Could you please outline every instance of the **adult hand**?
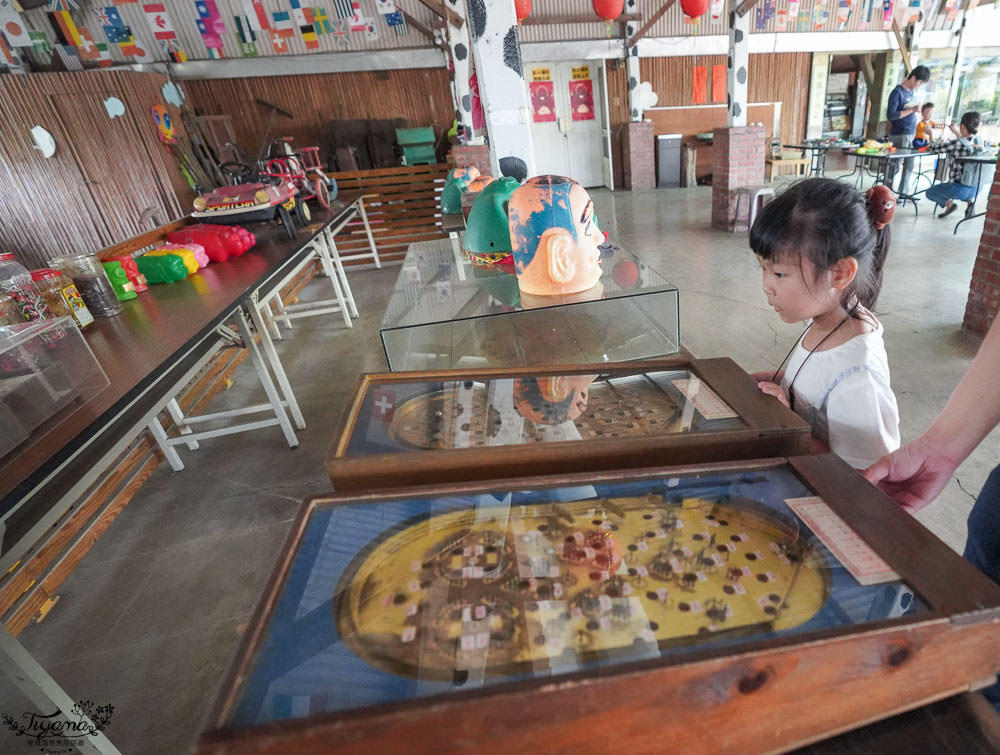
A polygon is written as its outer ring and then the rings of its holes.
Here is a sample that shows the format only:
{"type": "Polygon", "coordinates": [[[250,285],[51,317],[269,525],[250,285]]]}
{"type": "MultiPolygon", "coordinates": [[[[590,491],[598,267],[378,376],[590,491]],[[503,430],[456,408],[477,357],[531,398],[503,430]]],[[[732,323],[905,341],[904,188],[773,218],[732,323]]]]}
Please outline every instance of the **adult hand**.
{"type": "Polygon", "coordinates": [[[787,396],[779,384],[768,381],[762,381],[758,383],[758,388],[764,393],[772,396],[778,399],[781,403],[787,407],[791,407],[787,396]]]}
{"type": "Polygon", "coordinates": [[[911,513],[915,513],[932,502],[948,482],[958,463],[922,436],[883,457],[864,471],[863,476],[911,513]]]}

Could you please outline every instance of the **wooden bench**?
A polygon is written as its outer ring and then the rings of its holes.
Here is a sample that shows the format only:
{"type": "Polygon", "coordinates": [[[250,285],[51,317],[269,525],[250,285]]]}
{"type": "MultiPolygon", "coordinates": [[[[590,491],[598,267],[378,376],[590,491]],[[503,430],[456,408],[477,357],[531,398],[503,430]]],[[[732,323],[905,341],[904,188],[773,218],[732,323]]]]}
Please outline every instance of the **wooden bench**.
{"type": "MultiPolygon", "coordinates": [[[[441,226],[440,196],[450,167],[446,163],[333,173],[340,192],[360,192],[364,197],[364,202],[373,237],[383,261],[399,261],[404,257],[410,243],[447,237],[448,233],[441,226]]],[[[364,252],[370,247],[364,227],[359,220],[342,230],[335,239],[342,258],[348,260],[355,254],[364,252]]]]}
{"type": "Polygon", "coordinates": [[[768,156],[765,159],[765,163],[768,183],[773,181],[775,173],[782,174],[788,172],[792,172],[797,176],[804,176],[808,174],[811,162],[809,158],[805,157],[785,157],[775,158],[768,156]],[[785,170],[792,167],[793,171],[785,170]]]}

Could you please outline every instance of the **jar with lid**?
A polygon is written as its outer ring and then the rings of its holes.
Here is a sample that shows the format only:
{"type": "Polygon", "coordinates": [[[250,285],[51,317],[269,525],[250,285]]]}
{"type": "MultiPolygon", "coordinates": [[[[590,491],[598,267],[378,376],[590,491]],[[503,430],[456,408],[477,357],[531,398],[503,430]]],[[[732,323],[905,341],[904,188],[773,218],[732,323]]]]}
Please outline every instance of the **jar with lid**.
{"type": "Polygon", "coordinates": [[[35,288],[46,302],[55,316],[72,316],[79,327],[83,328],[91,324],[94,320],[73,283],[69,278],[58,270],[51,268],[44,268],[31,271],[31,275],[35,288]]]}
{"type": "Polygon", "coordinates": [[[0,293],[0,326],[7,325],[12,325],[25,322],[20,309],[10,296],[4,293],[0,293]]]}
{"type": "Polygon", "coordinates": [[[22,321],[28,321],[54,317],[44,299],[38,293],[33,285],[31,275],[25,267],[17,262],[13,254],[4,253],[0,255],[0,293],[6,294],[13,301],[20,311],[22,321]]]}
{"type": "Polygon", "coordinates": [[[72,280],[92,315],[96,317],[107,317],[119,314],[123,311],[113,287],[96,255],[90,254],[82,254],[56,259],[52,264],[66,274],[72,280]]]}

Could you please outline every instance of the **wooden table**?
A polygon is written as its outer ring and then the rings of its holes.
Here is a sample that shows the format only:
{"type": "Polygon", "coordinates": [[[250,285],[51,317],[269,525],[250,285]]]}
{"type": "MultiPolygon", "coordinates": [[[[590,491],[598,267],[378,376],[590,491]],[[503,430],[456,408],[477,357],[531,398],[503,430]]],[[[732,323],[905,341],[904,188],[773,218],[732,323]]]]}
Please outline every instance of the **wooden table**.
{"type": "MultiPolygon", "coordinates": [[[[51,422],[19,449],[0,460],[0,513],[4,527],[0,566],[6,572],[64,514],[83,491],[98,478],[111,460],[154,420],[166,404],[220,346],[220,326],[232,318],[268,396],[268,407],[276,419],[243,424],[242,430],[279,424],[291,446],[298,443],[286,412],[291,387],[283,387],[284,401],[271,377],[267,362],[260,354],[243,310],[253,310],[254,295],[313,253],[313,241],[328,229],[359,211],[353,194],[314,216],[314,222],[290,241],[278,227],[254,224],[251,229],[258,235],[257,244],[242,256],[207,267],[175,284],[151,286],[151,290],[124,304],[122,315],[97,320],[86,332],[86,340],[108,376],[111,385],[80,408],[51,422]]],[[[5,627],[0,625],[0,667],[40,710],[70,710],[75,703],[5,627]]],[[[111,754],[119,751],[100,733],[85,738],[81,751],[111,754]]],[[[238,425],[214,433],[238,431],[238,425]]]]}

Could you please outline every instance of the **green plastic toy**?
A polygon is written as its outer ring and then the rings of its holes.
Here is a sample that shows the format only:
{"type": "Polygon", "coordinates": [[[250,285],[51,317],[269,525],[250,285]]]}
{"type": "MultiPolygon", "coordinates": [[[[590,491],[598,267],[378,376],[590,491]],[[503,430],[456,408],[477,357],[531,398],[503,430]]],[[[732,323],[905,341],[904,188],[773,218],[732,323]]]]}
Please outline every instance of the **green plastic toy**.
{"type": "Polygon", "coordinates": [[[520,185],[516,178],[506,177],[494,181],[484,187],[469,213],[463,247],[470,253],[495,255],[502,253],[510,254],[512,250],[507,211],[507,204],[512,194],[520,185]]]}
{"type": "Polygon", "coordinates": [[[149,283],[172,283],[176,281],[186,279],[188,271],[181,256],[172,254],[157,256],[144,255],[134,258],[140,271],[146,278],[149,283]]]}
{"type": "Polygon", "coordinates": [[[120,262],[114,261],[110,261],[101,263],[114,289],[117,298],[121,301],[126,301],[137,297],[134,284],[129,279],[120,262]]]}

